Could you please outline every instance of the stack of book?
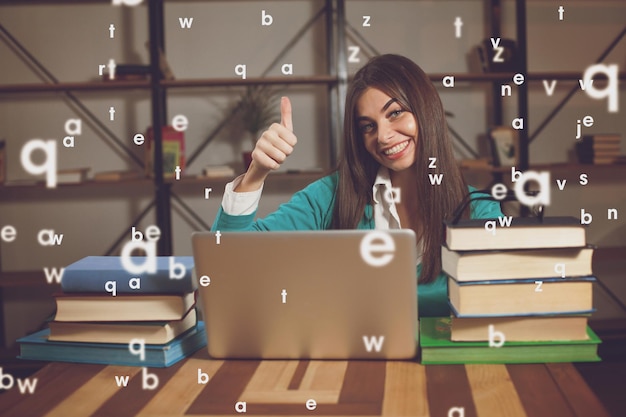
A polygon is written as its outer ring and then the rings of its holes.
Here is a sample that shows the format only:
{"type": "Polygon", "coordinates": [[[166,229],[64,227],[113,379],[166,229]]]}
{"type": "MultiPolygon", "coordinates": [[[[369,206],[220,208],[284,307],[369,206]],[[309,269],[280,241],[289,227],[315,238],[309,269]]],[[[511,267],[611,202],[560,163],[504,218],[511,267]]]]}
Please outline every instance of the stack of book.
{"type": "Polygon", "coordinates": [[[609,164],[622,163],[626,161],[626,156],[621,154],[621,138],[619,134],[595,134],[593,135],[585,135],[581,140],[576,143],[576,150],[580,164],[609,164]]]}
{"type": "MultiPolygon", "coordinates": [[[[89,256],[74,263],[64,269],[61,285],[62,292],[55,294],[57,309],[54,319],[46,329],[20,339],[20,358],[27,359],[142,366],[149,367],[167,367],[207,345],[203,322],[198,322],[195,307],[195,292],[197,285],[193,277],[193,257],[156,257],[156,273],[131,274],[124,269],[120,257],[110,256],[89,256]],[[146,347],[143,360],[136,352],[142,344],[146,347]]],[[[143,265],[148,258],[130,257],[134,265],[143,265]]]]}
{"type": "Polygon", "coordinates": [[[588,318],[592,311],[592,287],[595,279],[592,275],[592,261],[593,247],[586,244],[585,228],[575,217],[553,217],[540,220],[536,218],[504,218],[491,220],[496,227],[485,228],[485,219],[460,220],[456,225],[446,224],[446,244],[442,249],[442,268],[448,275],[448,294],[453,317],[421,320],[422,359],[424,363],[546,362],[597,361],[597,346],[599,339],[588,326],[588,318]]]}

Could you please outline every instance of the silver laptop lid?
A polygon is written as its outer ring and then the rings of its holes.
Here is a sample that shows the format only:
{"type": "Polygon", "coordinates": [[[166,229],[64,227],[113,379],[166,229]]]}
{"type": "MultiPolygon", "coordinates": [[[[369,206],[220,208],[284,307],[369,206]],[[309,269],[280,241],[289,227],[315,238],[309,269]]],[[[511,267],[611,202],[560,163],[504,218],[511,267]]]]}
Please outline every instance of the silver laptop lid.
{"type": "Polygon", "coordinates": [[[415,356],[417,345],[416,240],[412,230],[376,231],[335,231],[261,232],[197,232],[192,235],[195,268],[207,331],[209,355],[216,358],[347,359],[407,359],[415,356]]]}

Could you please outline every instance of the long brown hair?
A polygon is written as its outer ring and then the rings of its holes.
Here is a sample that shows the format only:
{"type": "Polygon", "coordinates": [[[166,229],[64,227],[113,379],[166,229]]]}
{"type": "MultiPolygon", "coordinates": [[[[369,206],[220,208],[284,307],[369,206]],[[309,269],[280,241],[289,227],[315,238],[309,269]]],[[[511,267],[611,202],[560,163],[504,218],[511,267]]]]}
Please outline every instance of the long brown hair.
{"type": "MultiPolygon", "coordinates": [[[[375,57],[357,72],[347,92],[344,123],[344,144],[338,167],[338,180],[332,225],[333,229],[355,229],[363,217],[366,205],[372,203],[372,187],[380,165],[367,151],[356,121],[357,101],[368,88],[376,88],[392,98],[396,98],[400,106],[414,115],[418,126],[415,168],[418,180],[415,187],[421,209],[415,214],[420,225],[423,242],[423,255],[422,270],[419,283],[433,282],[441,269],[441,246],[443,242],[442,221],[450,216],[468,192],[467,186],[455,161],[450,141],[448,137],[444,111],[440,98],[434,86],[421,68],[409,59],[398,55],[387,54],[375,57]],[[429,174],[444,174],[440,185],[431,185],[429,174]],[[434,156],[436,168],[429,168],[430,162],[434,156]]],[[[469,208],[463,216],[468,216],[469,208]]]]}

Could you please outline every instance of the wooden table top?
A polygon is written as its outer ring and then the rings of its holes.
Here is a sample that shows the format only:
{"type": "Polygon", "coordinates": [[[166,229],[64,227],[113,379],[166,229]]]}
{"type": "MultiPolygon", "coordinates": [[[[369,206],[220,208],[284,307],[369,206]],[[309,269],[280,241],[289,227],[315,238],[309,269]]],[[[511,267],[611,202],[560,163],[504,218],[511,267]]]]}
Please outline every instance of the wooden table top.
{"type": "MultiPolygon", "coordinates": [[[[490,365],[424,365],[407,361],[225,361],[209,359],[206,349],[202,349],[189,358],[168,368],[148,368],[79,364],[51,363],[29,378],[37,378],[35,392],[21,394],[15,383],[13,388],[0,396],[0,416],[56,416],[195,416],[244,415],[234,410],[237,402],[241,411],[245,401],[245,415],[265,416],[289,415],[294,416],[365,416],[484,417],[501,416],[556,417],[565,416],[588,417],[609,417],[608,413],[572,364],[490,365]],[[158,386],[152,389],[143,389],[144,373],[158,376],[158,386]],[[115,376],[130,376],[127,387],[118,387],[115,376]],[[308,410],[305,403],[310,399],[316,400],[316,409],[308,410]],[[199,371],[209,376],[208,383],[199,383],[199,371]]],[[[154,384],[154,380],[146,376],[146,388],[154,384]]]]}

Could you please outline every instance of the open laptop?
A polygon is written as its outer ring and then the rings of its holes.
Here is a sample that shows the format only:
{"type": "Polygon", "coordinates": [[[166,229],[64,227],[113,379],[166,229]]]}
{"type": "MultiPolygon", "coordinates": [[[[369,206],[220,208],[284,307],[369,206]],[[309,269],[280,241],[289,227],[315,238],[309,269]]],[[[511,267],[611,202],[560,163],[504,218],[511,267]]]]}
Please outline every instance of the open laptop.
{"type": "Polygon", "coordinates": [[[417,313],[416,242],[415,234],[410,230],[378,231],[343,230],[339,231],[254,232],[198,232],[192,234],[195,269],[207,332],[209,355],[216,358],[310,359],[409,359],[416,356],[418,331],[417,313]]]}

